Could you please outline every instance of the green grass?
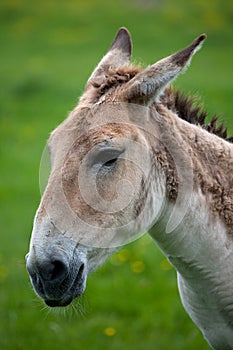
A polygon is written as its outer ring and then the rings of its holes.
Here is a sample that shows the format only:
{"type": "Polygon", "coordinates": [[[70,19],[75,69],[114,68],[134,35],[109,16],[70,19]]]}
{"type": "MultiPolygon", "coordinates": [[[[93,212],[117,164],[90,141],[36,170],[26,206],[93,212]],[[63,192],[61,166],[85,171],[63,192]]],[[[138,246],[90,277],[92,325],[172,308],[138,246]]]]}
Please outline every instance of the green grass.
{"type": "Polygon", "coordinates": [[[93,68],[109,46],[118,27],[125,26],[131,30],[134,43],[134,59],[139,62],[151,63],[181,48],[202,32],[207,32],[208,38],[202,50],[195,58],[188,72],[177,80],[176,85],[188,92],[197,93],[202,97],[210,113],[222,114],[230,131],[233,131],[232,113],[232,63],[233,59],[232,34],[233,2],[216,0],[177,1],[141,0],[120,1],[86,0],[56,1],[0,0],[0,41],[1,45],[0,66],[0,163],[0,207],[1,229],[0,264],[0,349],[6,350],[49,349],[57,350],[66,349],[133,349],[184,350],[209,349],[202,336],[183,310],[177,291],[175,273],[149,238],[144,238],[126,247],[89,278],[86,295],[64,314],[60,312],[48,311],[33,293],[25,269],[24,256],[27,251],[34,213],[40,200],[38,173],[40,158],[49,132],[64,119],[68,112],[75,105],[87,79],[93,68]]]}

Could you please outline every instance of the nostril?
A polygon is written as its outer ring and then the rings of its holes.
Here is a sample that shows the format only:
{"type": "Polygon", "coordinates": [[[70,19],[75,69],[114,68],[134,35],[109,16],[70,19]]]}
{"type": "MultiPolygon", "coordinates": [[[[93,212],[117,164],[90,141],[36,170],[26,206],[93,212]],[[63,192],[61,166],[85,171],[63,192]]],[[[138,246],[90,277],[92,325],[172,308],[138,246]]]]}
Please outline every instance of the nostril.
{"type": "Polygon", "coordinates": [[[52,267],[51,273],[50,280],[54,281],[55,280],[62,280],[67,276],[68,272],[68,271],[67,267],[64,262],[57,260],[51,263],[52,267]]]}
{"type": "Polygon", "coordinates": [[[39,274],[42,278],[44,281],[51,282],[56,282],[63,281],[67,275],[68,273],[68,269],[66,265],[63,261],[57,260],[53,260],[55,261],[49,261],[40,265],[39,269],[38,270],[39,274]]]}

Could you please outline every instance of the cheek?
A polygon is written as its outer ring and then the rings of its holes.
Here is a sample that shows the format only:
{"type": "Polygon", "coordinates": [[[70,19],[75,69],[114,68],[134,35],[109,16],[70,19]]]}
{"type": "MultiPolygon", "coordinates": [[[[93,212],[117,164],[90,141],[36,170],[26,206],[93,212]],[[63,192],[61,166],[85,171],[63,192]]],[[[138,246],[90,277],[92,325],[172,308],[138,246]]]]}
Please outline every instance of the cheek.
{"type": "Polygon", "coordinates": [[[96,177],[95,181],[96,189],[98,192],[100,198],[98,199],[102,200],[110,202],[109,203],[109,204],[117,199],[118,195],[119,188],[118,187],[122,178],[122,175],[120,169],[115,169],[113,170],[99,171],[96,177]]]}
{"type": "Polygon", "coordinates": [[[131,166],[126,169],[122,169],[121,176],[116,177],[112,178],[104,179],[103,182],[100,181],[103,192],[101,192],[102,197],[109,199],[112,193],[111,201],[109,201],[108,208],[109,212],[111,208],[114,213],[114,226],[118,228],[125,226],[126,232],[129,228],[128,224],[133,223],[138,217],[140,221],[140,216],[145,207],[145,204],[148,193],[147,179],[146,174],[143,173],[140,168],[131,162],[131,166]]]}
{"type": "Polygon", "coordinates": [[[63,176],[63,190],[68,204],[77,217],[86,223],[96,228],[117,228],[120,226],[125,225],[135,217],[135,208],[139,202],[143,175],[143,171],[132,162],[128,161],[123,162],[113,170],[103,172],[99,171],[95,174],[86,168],[82,173],[74,172],[72,176],[69,169],[69,176],[63,176]]]}
{"type": "Polygon", "coordinates": [[[99,171],[96,177],[96,189],[98,192],[100,200],[107,201],[109,202],[109,206],[114,205],[118,202],[119,211],[126,207],[134,198],[139,191],[141,180],[142,175],[138,168],[131,162],[127,161],[122,162],[112,170],[103,172],[99,171]]]}

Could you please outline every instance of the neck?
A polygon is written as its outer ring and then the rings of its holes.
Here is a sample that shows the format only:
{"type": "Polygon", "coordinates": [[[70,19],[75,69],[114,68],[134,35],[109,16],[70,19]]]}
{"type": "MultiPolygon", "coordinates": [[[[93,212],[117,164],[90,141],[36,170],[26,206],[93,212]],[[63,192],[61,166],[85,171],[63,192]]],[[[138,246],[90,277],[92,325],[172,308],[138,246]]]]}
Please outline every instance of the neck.
{"type": "Polygon", "coordinates": [[[165,167],[167,188],[167,197],[163,212],[158,220],[150,230],[150,234],[174,266],[178,273],[179,289],[184,306],[193,320],[197,324],[212,346],[218,349],[232,349],[233,330],[231,325],[233,317],[233,298],[231,294],[233,283],[232,253],[233,249],[232,230],[232,220],[231,216],[233,205],[233,165],[228,161],[233,158],[233,147],[228,143],[198,127],[181,120],[174,114],[166,112],[165,121],[159,120],[160,128],[163,137],[162,141],[166,146],[168,152],[172,152],[172,165],[165,167]],[[171,130],[175,131],[177,135],[171,134],[171,130]],[[169,184],[173,184],[173,193],[169,184]],[[175,198],[170,194],[175,193],[175,198]],[[183,193],[179,194],[180,189],[183,193]]]}
{"type": "MultiPolygon", "coordinates": [[[[205,206],[209,208],[210,215],[221,221],[226,225],[226,229],[229,234],[233,234],[233,218],[232,214],[233,206],[233,161],[233,145],[230,143],[210,133],[198,126],[189,123],[181,119],[175,114],[160,106],[159,114],[154,114],[153,117],[155,125],[154,128],[159,130],[156,136],[156,142],[151,142],[153,151],[154,163],[155,170],[159,167],[161,172],[165,173],[166,183],[166,197],[169,208],[177,209],[175,215],[179,215],[179,211],[183,211],[182,217],[186,211],[193,210],[192,196],[196,194],[202,194],[205,206]]],[[[176,220],[174,226],[170,225],[170,230],[167,226],[167,231],[172,231],[181,220],[176,220]]],[[[194,213],[198,212],[197,208],[194,213]]]]}

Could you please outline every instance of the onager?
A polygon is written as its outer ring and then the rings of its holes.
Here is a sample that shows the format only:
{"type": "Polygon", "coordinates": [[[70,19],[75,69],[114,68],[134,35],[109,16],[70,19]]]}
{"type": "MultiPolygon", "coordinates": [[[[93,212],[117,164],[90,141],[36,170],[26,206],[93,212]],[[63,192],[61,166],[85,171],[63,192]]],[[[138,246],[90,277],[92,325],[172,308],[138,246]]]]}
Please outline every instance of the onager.
{"type": "Polygon", "coordinates": [[[79,103],[64,122],[53,131],[48,142],[51,161],[51,173],[35,218],[27,261],[27,267],[35,292],[50,306],[66,306],[85,291],[87,275],[99,266],[122,245],[136,238],[147,230],[177,271],[178,286],[183,306],[213,349],[224,350],[233,349],[233,160],[233,147],[222,125],[218,125],[216,116],[207,124],[205,120],[206,115],[193,98],[184,96],[170,86],[171,82],[186,69],[195,53],[201,46],[206,37],[203,33],[188,47],[144,69],[130,65],[131,45],[130,33],[121,27],[108,51],[90,77],[79,103]]]}

